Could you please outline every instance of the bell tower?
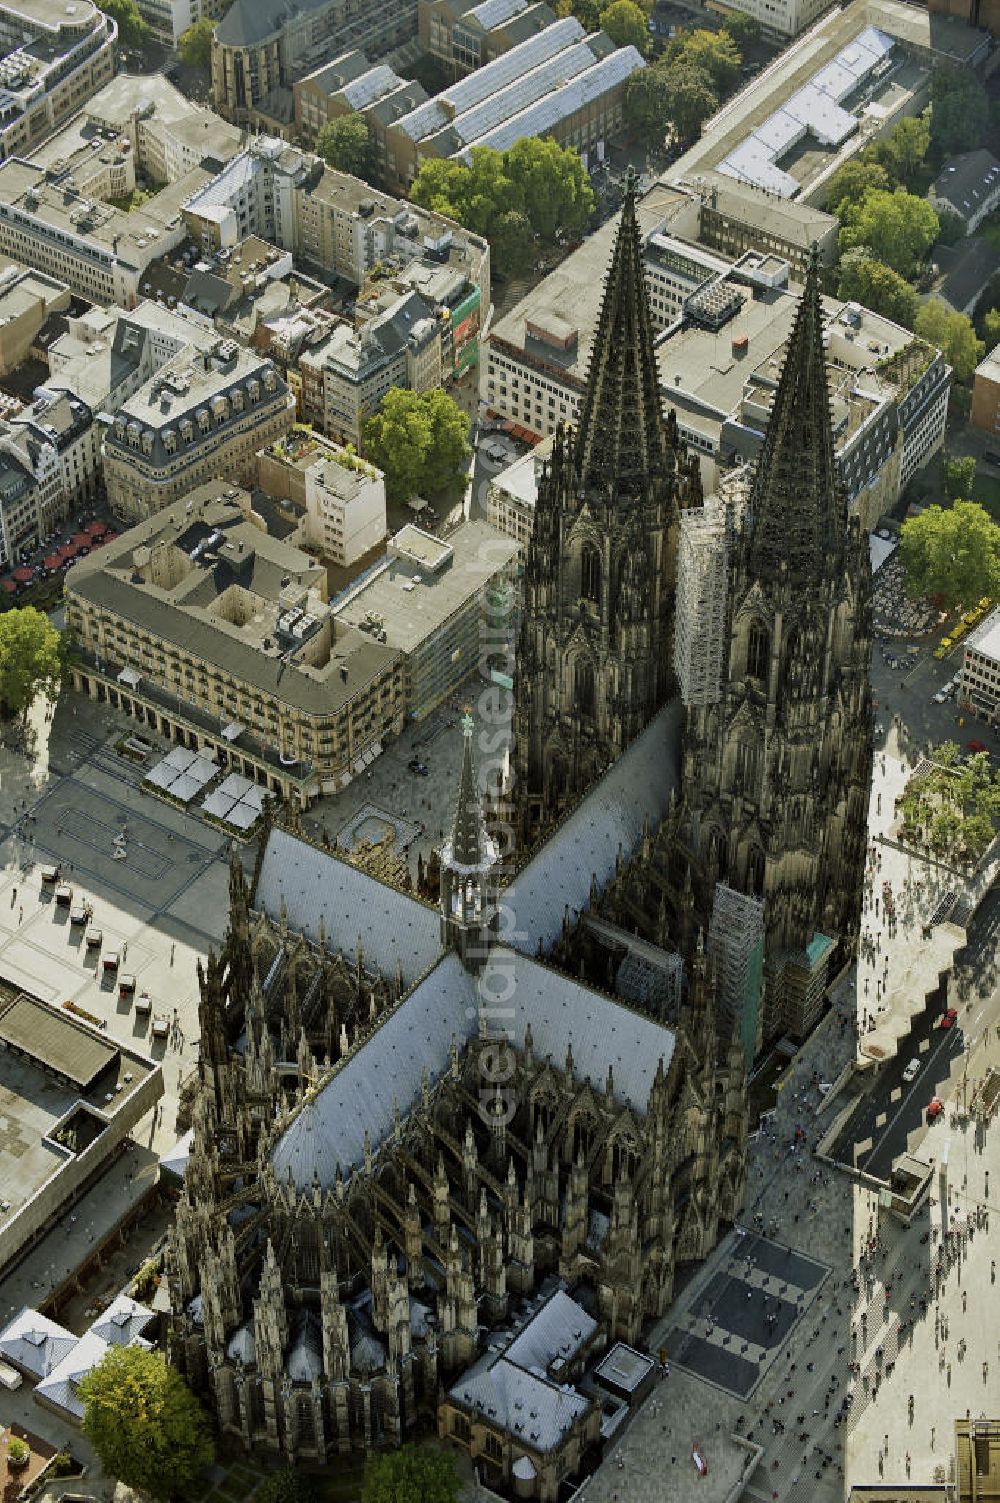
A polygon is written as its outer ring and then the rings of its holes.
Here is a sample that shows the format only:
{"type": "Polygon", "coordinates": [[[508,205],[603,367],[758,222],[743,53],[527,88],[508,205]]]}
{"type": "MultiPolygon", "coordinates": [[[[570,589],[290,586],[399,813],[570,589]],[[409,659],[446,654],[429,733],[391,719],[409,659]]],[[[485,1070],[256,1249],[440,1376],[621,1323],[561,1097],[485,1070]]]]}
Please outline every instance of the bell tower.
{"type": "Polygon", "coordinates": [[[463,756],[453,833],[442,847],[440,854],[440,899],[442,944],[458,952],[467,969],[478,970],[486,961],[497,900],[497,877],[498,847],[484,827],[473,754],[474,719],[468,711],[462,719],[463,756]]]}

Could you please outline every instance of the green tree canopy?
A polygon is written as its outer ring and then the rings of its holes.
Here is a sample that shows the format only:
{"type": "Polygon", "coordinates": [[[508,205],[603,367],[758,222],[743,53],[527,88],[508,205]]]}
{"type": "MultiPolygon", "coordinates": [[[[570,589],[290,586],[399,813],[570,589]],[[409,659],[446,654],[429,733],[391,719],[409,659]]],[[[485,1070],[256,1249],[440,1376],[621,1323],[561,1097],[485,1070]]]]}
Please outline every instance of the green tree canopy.
{"type": "Polygon", "coordinates": [[[600,14],[600,27],[617,46],[633,45],[641,54],[645,55],[648,39],[647,18],[645,12],[632,0],[613,0],[600,14]]]}
{"type": "Polygon", "coordinates": [[[973,456],[963,456],[945,460],[945,487],[949,499],[971,498],[976,478],[977,462],[973,456]]]}
{"type": "Polygon", "coordinates": [[[931,137],[929,116],[922,115],[914,117],[904,117],[888,133],[873,144],[869,151],[874,161],[881,165],[896,183],[909,184],[923,164],[929,150],[931,137]]]}
{"type": "Polygon", "coordinates": [[[939,155],[945,157],[972,149],[980,144],[989,122],[989,101],[983,86],[972,70],[948,63],[934,69],[931,76],[931,138],[939,155]]]}
{"type": "Polygon", "coordinates": [[[901,528],[900,547],[908,592],[914,596],[936,596],[950,610],[970,606],[985,596],[996,596],[1000,591],[1000,528],[981,505],[967,500],[957,500],[949,508],[931,505],[918,515],[905,521],[901,528]]]}
{"type": "Polygon", "coordinates": [[[362,1493],[362,1503],[456,1503],[458,1495],[458,1479],[453,1458],[441,1448],[406,1446],[384,1455],[370,1454],[366,1463],[362,1493]]]}
{"type": "Polygon", "coordinates": [[[667,70],[657,65],[634,71],[626,83],[624,111],[628,128],[639,136],[645,144],[652,146],[662,146],[668,125],[668,103],[667,70]]]}
{"type": "Polygon", "coordinates": [[[505,216],[520,214],[527,220],[531,234],[549,243],[561,234],[576,235],[584,228],[594,207],[593,192],[578,153],[547,138],[524,138],[502,153],[483,147],[472,148],[470,164],[450,160],[428,159],[423,162],[410,192],[412,201],[455,219],[472,231],[493,240],[498,224],[503,221],[503,231],[510,236],[514,222],[505,216]]]}
{"type": "Polygon", "coordinates": [[[836,217],[842,220],[852,206],[859,205],[870,190],[887,190],[890,186],[890,179],[886,168],[876,161],[869,160],[861,155],[849,159],[830,177],[827,187],[827,209],[836,217]]]}
{"type": "Polygon", "coordinates": [[[356,111],[323,123],[317,134],[315,146],[316,151],[331,168],[362,178],[370,175],[372,164],[371,144],[367,124],[363,116],[356,111]]]}
{"type": "Polygon", "coordinates": [[[907,328],[912,328],[916,318],[917,308],[917,296],[915,290],[904,278],[876,258],[864,246],[846,253],[841,259],[838,294],[843,299],[857,302],[907,328]]]}
{"type": "Polygon", "coordinates": [[[986,338],[986,342],[992,350],[1000,340],[1000,307],[993,307],[985,312],[983,323],[986,338]]]}
{"type": "Polygon", "coordinates": [[[512,209],[501,213],[494,219],[490,235],[491,265],[497,275],[510,279],[521,277],[527,274],[533,263],[533,237],[531,223],[523,212],[512,209]]]}
{"type": "Polygon", "coordinates": [[[669,66],[664,77],[664,100],[668,120],[682,141],[692,142],[698,138],[704,123],[718,108],[719,98],[707,70],[692,65],[682,60],[669,66]]]}
{"type": "Polygon", "coordinates": [[[702,70],[708,75],[717,94],[722,97],[731,90],[739,78],[741,61],[740,50],[728,29],[713,31],[702,27],[681,33],[673,41],[667,51],[671,62],[683,63],[702,70]]]}
{"type": "Polygon", "coordinates": [[[133,47],[141,45],[147,37],[149,30],[148,24],[138,9],[137,0],[104,0],[100,7],[117,25],[119,41],[124,47],[133,47]]]}
{"type": "Polygon", "coordinates": [[[745,12],[733,10],[727,12],[723,19],[723,28],[732,38],[742,54],[748,45],[758,40],[760,33],[760,24],[756,18],[745,12]]]}
{"type": "Polygon", "coordinates": [[[565,18],[572,15],[578,19],[588,32],[595,32],[600,29],[600,21],[599,17],[600,7],[597,0],[556,0],[554,7],[555,14],[560,18],[565,18]]]}
{"type": "Polygon", "coordinates": [[[839,237],[840,252],[859,246],[869,247],[877,258],[906,278],[911,277],[924,261],[939,232],[938,217],[928,201],[901,190],[891,192],[870,188],[859,202],[846,207],[839,237]]]}
{"type": "Polygon", "coordinates": [[[83,1431],[99,1456],[105,1473],[156,1498],[192,1497],[196,1481],[215,1456],[208,1418],[178,1372],[167,1365],[161,1354],[137,1346],[111,1347],[98,1365],[80,1381],[79,1390],[84,1403],[83,1431]]]}
{"type": "Polygon", "coordinates": [[[45,614],[33,606],[10,609],[0,613],[0,718],[9,718],[26,713],[38,692],[45,691],[54,697],[62,676],[62,642],[59,633],[45,614]]]}
{"type": "Polygon", "coordinates": [[[363,426],[363,445],[366,456],[384,471],[387,495],[394,502],[405,501],[418,494],[431,495],[449,485],[457,478],[470,451],[468,443],[468,418],[452,397],[441,388],[420,393],[393,386],[386,395],[379,410],[363,426]]]}
{"type": "Polygon", "coordinates": [[[182,34],[178,43],[178,51],[182,61],[188,66],[206,72],[210,71],[212,44],[216,22],[203,16],[182,34]]]}
{"type": "Polygon", "coordinates": [[[939,298],[933,298],[922,304],[916,316],[915,331],[920,337],[940,348],[959,381],[968,383],[972,380],[977,365],[983,354],[984,344],[977,338],[973,324],[967,315],[952,310],[939,298]]]}

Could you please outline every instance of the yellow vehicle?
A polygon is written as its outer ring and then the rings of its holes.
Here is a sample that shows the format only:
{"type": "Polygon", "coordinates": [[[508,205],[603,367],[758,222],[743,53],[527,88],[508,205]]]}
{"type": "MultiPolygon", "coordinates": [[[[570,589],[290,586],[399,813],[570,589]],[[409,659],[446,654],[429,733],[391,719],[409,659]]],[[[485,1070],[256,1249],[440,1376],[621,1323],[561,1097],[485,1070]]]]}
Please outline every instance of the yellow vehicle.
{"type": "Polygon", "coordinates": [[[952,627],[950,635],[953,644],[957,642],[966,634],[968,627],[964,621],[959,621],[952,627]]]}
{"type": "Polygon", "coordinates": [[[985,613],[990,609],[993,603],[991,597],[983,597],[978,603],[978,608],[985,613]]]}
{"type": "Polygon", "coordinates": [[[974,626],[981,618],[981,613],[977,610],[971,610],[961,617],[961,622],[968,628],[974,626]]]}

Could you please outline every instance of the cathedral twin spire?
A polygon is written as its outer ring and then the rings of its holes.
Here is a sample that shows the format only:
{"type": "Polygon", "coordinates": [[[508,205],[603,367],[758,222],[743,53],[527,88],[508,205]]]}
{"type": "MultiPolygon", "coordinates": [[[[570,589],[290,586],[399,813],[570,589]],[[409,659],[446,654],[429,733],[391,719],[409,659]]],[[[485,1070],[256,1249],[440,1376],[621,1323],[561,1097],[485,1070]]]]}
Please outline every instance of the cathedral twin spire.
{"type": "Polygon", "coordinates": [[[837,478],[824,348],[819,255],[814,246],[809,262],[804,290],[797,309],[758,466],[752,502],[752,528],[749,540],[750,571],[758,578],[774,578],[786,566],[790,579],[804,584],[824,577],[840,558],[847,525],[846,499],[837,478]]]}
{"type": "Polygon", "coordinates": [[[650,478],[667,472],[667,448],[661,404],[652,325],[643,272],[642,247],[636,211],[634,173],[628,175],[621,219],[601,308],[576,437],[575,460],[580,482],[585,487],[607,487],[616,493],[639,497],[647,490],[650,478]]]}

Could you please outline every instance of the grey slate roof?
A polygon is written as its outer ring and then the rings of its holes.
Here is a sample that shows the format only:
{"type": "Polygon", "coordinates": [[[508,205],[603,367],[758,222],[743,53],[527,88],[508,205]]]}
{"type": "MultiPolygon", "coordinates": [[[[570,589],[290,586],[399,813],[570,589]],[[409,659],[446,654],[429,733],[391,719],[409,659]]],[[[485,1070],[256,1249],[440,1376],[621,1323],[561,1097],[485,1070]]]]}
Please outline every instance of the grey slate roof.
{"type": "Polygon", "coordinates": [[[33,1378],[43,1378],[53,1371],[76,1344],[78,1338],[62,1326],[30,1307],[23,1307],[0,1332],[0,1358],[15,1365],[19,1370],[33,1378]]]}
{"type": "Polygon", "coordinates": [[[439,916],[434,910],[383,884],[353,866],[278,829],[271,830],[255,894],[255,905],[276,920],[283,897],[290,927],[318,943],[321,916],[324,920],[327,944],[352,955],[361,939],[367,961],[391,977],[399,960],[406,986],[412,986],[441,955],[439,916]]]}
{"type": "MultiPolygon", "coordinates": [[[[301,1107],[275,1146],[271,1159],[280,1180],[290,1175],[298,1188],[334,1187],[338,1161],[344,1175],[364,1162],[365,1132],[374,1152],[392,1131],[394,1101],[403,1119],[419,1098],[424,1068],[432,1085],[448,1069],[452,1037],[463,1047],[479,1029],[476,979],[467,972],[456,955],[450,951],[356,1052],[349,1055],[314,1097],[301,1107]]],[[[613,1068],[615,1098],[644,1114],[659,1061],[668,1067],[676,1038],[670,1029],[565,976],[503,946],[493,949],[489,964],[503,973],[505,997],[504,1033],[521,1048],[530,1023],[535,1057],[563,1068],[571,1046],[576,1075],[603,1087],[609,1066],[613,1068]]],[[[321,887],[330,874],[315,870],[311,887],[321,887]]],[[[361,873],[353,872],[372,890],[378,885],[361,873]]]]}
{"type": "Polygon", "coordinates": [[[130,1345],[138,1338],[153,1319],[153,1311],[125,1295],[120,1295],[91,1325],[90,1330],[109,1345],[130,1345]]]}
{"type": "Polygon", "coordinates": [[[524,1368],[543,1374],[556,1359],[571,1360],[597,1330],[597,1321],[564,1290],[558,1289],[506,1348],[504,1356],[524,1368]]]}
{"type": "Polygon", "coordinates": [[[59,1408],[77,1420],[82,1420],[84,1407],[78,1386],[82,1379],[100,1363],[108,1349],[108,1344],[91,1330],[73,1344],[72,1348],[53,1371],[38,1383],[35,1390],[36,1397],[43,1398],[51,1405],[59,1408]]]}
{"type": "Polygon", "coordinates": [[[968,219],[977,213],[984,204],[995,197],[1000,187],[1000,161],[987,149],[979,148],[950,158],[946,163],[930,188],[929,198],[947,203],[964,219],[968,219]]]}
{"type": "Polygon", "coordinates": [[[641,841],[644,820],[648,817],[651,833],[666,814],[671,789],[678,786],[682,705],[678,699],[664,707],[504,892],[504,901],[515,916],[518,947],[534,955],[540,943],[546,953],[560,937],[564,913],[568,907],[571,920],[588,905],[592,873],[602,891],[614,873],[618,845],[626,859],[641,841]]]}
{"type": "Polygon", "coordinates": [[[499,1360],[487,1357],[468,1371],[450,1391],[450,1396],[471,1410],[480,1412],[491,1425],[508,1430],[514,1440],[538,1452],[547,1452],[557,1447],[567,1432],[590,1408],[588,1401],[571,1388],[564,1388],[528,1372],[502,1356],[499,1360]]]}
{"type": "Polygon", "coordinates": [[[221,45],[229,47],[251,47],[279,32],[295,18],[327,7],[330,0],[235,0],[216,28],[215,35],[221,45]]]}

